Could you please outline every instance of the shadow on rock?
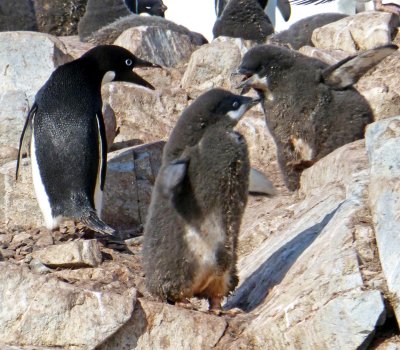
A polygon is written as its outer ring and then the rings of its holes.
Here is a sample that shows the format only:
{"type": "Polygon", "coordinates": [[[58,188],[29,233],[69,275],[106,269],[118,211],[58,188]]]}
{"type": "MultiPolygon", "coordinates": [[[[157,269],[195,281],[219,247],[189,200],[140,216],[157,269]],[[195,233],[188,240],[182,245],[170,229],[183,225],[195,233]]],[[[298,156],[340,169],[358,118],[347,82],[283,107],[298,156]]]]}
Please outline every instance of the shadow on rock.
{"type": "Polygon", "coordinates": [[[281,282],[289,270],[300,256],[314,241],[328,224],[342,204],[339,204],[338,207],[324,217],[322,221],[310,227],[303,231],[276,251],[255,271],[246,279],[228,300],[224,307],[226,309],[239,308],[247,312],[252,311],[262,303],[268,295],[268,291],[281,282]]]}

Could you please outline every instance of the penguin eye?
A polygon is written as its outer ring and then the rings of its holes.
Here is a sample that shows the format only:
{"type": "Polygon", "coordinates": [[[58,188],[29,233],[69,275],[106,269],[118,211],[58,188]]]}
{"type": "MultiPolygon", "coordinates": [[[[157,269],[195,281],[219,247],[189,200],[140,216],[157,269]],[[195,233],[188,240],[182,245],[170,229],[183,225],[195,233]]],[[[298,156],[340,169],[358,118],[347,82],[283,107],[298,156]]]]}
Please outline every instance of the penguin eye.
{"type": "Polygon", "coordinates": [[[206,126],[206,123],[205,122],[201,122],[200,125],[200,126],[203,130],[206,126]]]}
{"type": "Polygon", "coordinates": [[[150,6],[146,6],[146,9],[149,10],[153,7],[150,6]]]}
{"type": "Polygon", "coordinates": [[[240,105],[238,101],[235,101],[232,105],[232,106],[235,110],[239,108],[239,104],[240,105]]]}
{"type": "Polygon", "coordinates": [[[127,59],[126,58],[125,63],[127,66],[131,66],[133,63],[132,59],[127,59]]]}

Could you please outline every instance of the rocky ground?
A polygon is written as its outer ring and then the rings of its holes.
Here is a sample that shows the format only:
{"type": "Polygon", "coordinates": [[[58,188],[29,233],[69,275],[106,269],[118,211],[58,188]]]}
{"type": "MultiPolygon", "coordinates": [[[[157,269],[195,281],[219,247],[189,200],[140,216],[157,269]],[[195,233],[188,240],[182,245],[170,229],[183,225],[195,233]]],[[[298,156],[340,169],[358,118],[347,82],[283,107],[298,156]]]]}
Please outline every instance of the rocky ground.
{"type": "MultiPolygon", "coordinates": [[[[0,106],[0,349],[96,349],[100,350],[139,349],[398,349],[400,344],[397,320],[400,316],[399,222],[400,162],[397,150],[400,143],[400,94],[399,88],[400,56],[396,53],[386,59],[359,81],[357,88],[370,102],[377,121],[368,127],[365,139],[342,147],[304,171],[299,192],[289,193],[284,187],[276,161],[274,144],[265,126],[264,116],[259,108],[247,114],[238,127],[249,143],[252,166],[264,172],[273,181],[279,192],[275,198],[250,197],[242,226],[239,250],[240,286],[226,301],[226,309],[240,307],[244,312],[234,318],[207,314],[204,302],[193,301],[201,311],[188,310],[156,301],[145,291],[141,266],[141,234],[164,143],[181,112],[200,92],[219,86],[232,89],[231,73],[236,69],[244,52],[251,43],[222,38],[200,47],[175,43],[182,35],[169,39],[174,34],[142,29],[139,36],[126,33],[117,39],[119,44],[130,48],[141,47],[142,40],[163,48],[162,53],[150,50],[140,52],[142,58],[157,62],[169,62],[169,68],[137,71],[157,88],[153,91],[124,83],[111,83],[102,88],[108,137],[115,140],[110,149],[103,219],[121,231],[125,244],[96,239],[93,233],[71,222],[55,231],[46,230],[34,196],[28,158],[24,159],[19,180],[15,181],[15,168],[19,137],[27,112],[36,92],[56,67],[79,56],[92,46],[73,37],[58,37],[32,32],[0,32],[0,106]]],[[[398,40],[397,31],[398,18],[385,14],[365,13],[315,31],[314,47],[303,47],[301,52],[332,62],[355,52],[398,40]]]]}

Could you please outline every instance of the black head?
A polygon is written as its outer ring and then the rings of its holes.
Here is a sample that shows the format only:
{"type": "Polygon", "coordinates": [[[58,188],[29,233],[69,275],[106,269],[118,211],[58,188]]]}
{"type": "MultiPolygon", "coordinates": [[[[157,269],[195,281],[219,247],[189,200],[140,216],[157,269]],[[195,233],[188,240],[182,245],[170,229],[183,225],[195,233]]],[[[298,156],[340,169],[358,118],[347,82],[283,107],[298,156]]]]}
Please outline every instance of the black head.
{"type": "Polygon", "coordinates": [[[181,118],[186,120],[202,129],[204,129],[215,124],[220,123],[232,126],[236,125],[246,111],[259,102],[259,99],[254,99],[250,97],[237,95],[222,89],[217,88],[208,91],[197,98],[184,112],[181,118]]]}
{"type": "Polygon", "coordinates": [[[190,147],[196,145],[200,140],[206,131],[213,127],[217,126],[229,129],[233,128],[248,109],[260,102],[261,100],[245,96],[236,95],[228,91],[221,89],[212,89],[198,97],[192,104],[185,109],[177,123],[164,150],[164,159],[168,160],[178,158],[186,146],[190,147]]]}
{"type": "Polygon", "coordinates": [[[125,2],[127,6],[132,12],[137,14],[146,13],[151,14],[149,15],[164,17],[165,12],[168,8],[167,7],[163,2],[162,0],[125,0],[125,2]]]}
{"type": "Polygon", "coordinates": [[[160,67],[160,66],[144,60],[140,59],[124,48],[114,45],[100,45],[90,50],[81,57],[82,60],[89,60],[94,66],[95,64],[102,75],[103,83],[114,81],[122,81],[129,82],[150,88],[154,90],[154,87],[149,83],[132,71],[133,68],[138,67],[160,67]]]}
{"type": "Polygon", "coordinates": [[[292,66],[295,59],[296,53],[293,51],[281,47],[270,45],[261,45],[253,48],[244,55],[241,64],[237,70],[236,74],[244,75],[246,80],[245,80],[236,87],[246,89],[250,87],[260,90],[268,90],[268,77],[275,74],[279,74],[279,72],[292,66]]]}

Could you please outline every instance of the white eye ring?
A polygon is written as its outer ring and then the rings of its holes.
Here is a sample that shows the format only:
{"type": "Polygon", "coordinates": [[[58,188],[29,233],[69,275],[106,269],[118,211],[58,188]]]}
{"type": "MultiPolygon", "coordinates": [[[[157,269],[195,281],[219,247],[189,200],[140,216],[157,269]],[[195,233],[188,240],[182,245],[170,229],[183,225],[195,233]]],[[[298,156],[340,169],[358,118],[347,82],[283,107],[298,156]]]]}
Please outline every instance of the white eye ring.
{"type": "Polygon", "coordinates": [[[150,6],[146,6],[146,9],[149,10],[153,7],[150,6]]]}
{"type": "Polygon", "coordinates": [[[125,62],[125,63],[127,66],[131,66],[133,63],[134,62],[130,59],[126,59],[125,62]]]}
{"type": "Polygon", "coordinates": [[[239,102],[235,101],[232,105],[233,108],[237,109],[239,106],[239,102]]]}

